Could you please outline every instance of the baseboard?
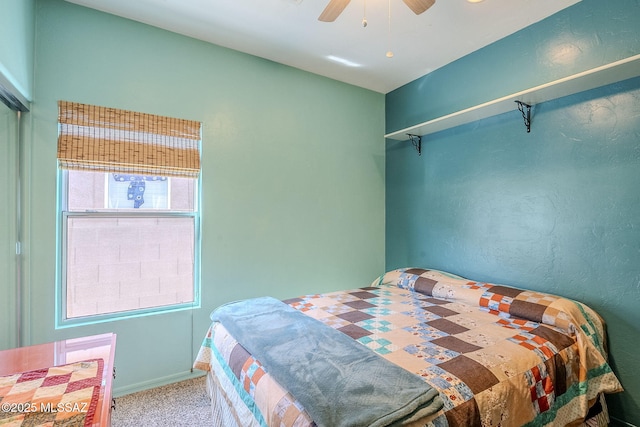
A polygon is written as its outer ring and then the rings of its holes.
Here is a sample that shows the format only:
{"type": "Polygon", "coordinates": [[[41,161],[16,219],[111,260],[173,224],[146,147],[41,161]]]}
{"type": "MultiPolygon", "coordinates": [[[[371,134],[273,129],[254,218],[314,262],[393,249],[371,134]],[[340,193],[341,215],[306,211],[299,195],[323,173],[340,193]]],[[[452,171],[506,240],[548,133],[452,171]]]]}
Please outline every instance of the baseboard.
{"type": "Polygon", "coordinates": [[[611,426],[620,427],[637,427],[636,425],[623,421],[617,418],[610,415],[611,425],[611,426]]]}
{"type": "Polygon", "coordinates": [[[197,370],[186,371],[155,379],[122,387],[114,387],[112,393],[114,398],[120,397],[129,394],[146,390],[153,388],[158,387],[177,382],[204,376],[207,373],[197,370]]]}

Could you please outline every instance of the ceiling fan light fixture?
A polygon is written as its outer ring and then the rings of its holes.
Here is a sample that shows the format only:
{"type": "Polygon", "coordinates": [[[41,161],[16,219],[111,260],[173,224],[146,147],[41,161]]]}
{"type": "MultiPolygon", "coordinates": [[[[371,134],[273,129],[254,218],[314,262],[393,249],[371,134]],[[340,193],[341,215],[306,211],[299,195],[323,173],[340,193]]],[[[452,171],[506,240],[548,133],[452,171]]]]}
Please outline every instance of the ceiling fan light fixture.
{"type": "MultiPolygon", "coordinates": [[[[317,20],[324,22],[333,22],[344,10],[351,0],[328,0],[328,3],[317,20]]],[[[402,0],[407,7],[417,15],[420,15],[435,4],[436,0],[402,0]]],[[[391,0],[388,0],[388,39],[389,47],[391,44],[391,0]]],[[[328,57],[330,60],[350,66],[361,66],[358,64],[354,64],[344,60],[342,58],[328,57]]],[[[363,0],[363,16],[361,24],[365,29],[368,24],[366,17],[366,0],[363,0]]],[[[390,48],[386,53],[386,57],[391,58],[394,56],[390,48]]],[[[478,2],[483,0],[474,0],[478,2]]]]}
{"type": "MultiPolygon", "coordinates": [[[[333,22],[343,11],[352,0],[329,0],[327,5],[317,20],[324,22],[333,22]]],[[[402,0],[416,15],[420,15],[435,4],[436,0],[402,0]]],[[[365,12],[366,10],[366,0],[365,1],[365,12]]],[[[483,0],[475,0],[479,2],[483,0]]]]}

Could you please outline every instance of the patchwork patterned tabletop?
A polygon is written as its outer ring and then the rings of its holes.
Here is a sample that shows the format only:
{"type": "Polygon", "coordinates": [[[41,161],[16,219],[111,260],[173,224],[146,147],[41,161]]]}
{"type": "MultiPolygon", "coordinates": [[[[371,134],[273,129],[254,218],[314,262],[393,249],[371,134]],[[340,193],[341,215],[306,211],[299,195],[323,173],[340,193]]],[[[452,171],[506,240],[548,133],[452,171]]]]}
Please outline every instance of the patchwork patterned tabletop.
{"type": "Polygon", "coordinates": [[[23,426],[60,426],[71,427],[92,425],[99,397],[103,373],[103,359],[95,359],[59,366],[30,371],[7,376],[0,377],[0,424],[14,427],[23,426]]]}

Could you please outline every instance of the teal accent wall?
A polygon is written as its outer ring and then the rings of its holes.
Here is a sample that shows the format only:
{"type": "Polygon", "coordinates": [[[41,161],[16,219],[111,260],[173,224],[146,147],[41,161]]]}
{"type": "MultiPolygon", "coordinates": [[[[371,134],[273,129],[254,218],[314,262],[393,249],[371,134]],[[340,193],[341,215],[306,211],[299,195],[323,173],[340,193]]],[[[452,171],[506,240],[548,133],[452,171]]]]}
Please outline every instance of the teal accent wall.
{"type": "Polygon", "coordinates": [[[386,95],[386,133],[390,133],[416,124],[552,81],[635,55],[640,53],[640,8],[637,0],[583,0],[543,20],[403,86],[386,95]]]}
{"type": "Polygon", "coordinates": [[[26,206],[28,243],[25,274],[28,296],[25,311],[25,343],[35,343],[76,336],[107,332],[118,333],[115,390],[117,395],[187,377],[195,354],[207,330],[211,309],[230,300],[266,295],[285,298],[313,292],[368,285],[384,268],[384,95],[327,79],[313,74],[59,0],[36,1],[35,78],[31,131],[26,146],[28,199],[26,206]],[[56,153],[58,100],[68,100],[201,121],[203,125],[202,176],[202,308],[59,330],[54,330],[56,261],[56,153]]]}
{"type": "Polygon", "coordinates": [[[34,39],[34,12],[35,0],[3,0],[0,7],[0,82],[3,78],[28,101],[32,99],[34,39]]]}
{"type": "MultiPolygon", "coordinates": [[[[386,269],[410,266],[443,269],[469,278],[549,292],[583,301],[600,313],[608,326],[610,362],[626,391],[606,397],[614,422],[637,425],[640,418],[640,354],[637,349],[640,338],[640,129],[640,78],[636,78],[541,104],[533,107],[531,133],[527,135],[521,115],[518,110],[423,137],[422,157],[406,142],[387,141],[386,159],[386,269]]],[[[419,79],[386,96],[387,133],[478,103],[636,54],[640,53],[640,4],[636,1],[584,1],[419,79]]]]}

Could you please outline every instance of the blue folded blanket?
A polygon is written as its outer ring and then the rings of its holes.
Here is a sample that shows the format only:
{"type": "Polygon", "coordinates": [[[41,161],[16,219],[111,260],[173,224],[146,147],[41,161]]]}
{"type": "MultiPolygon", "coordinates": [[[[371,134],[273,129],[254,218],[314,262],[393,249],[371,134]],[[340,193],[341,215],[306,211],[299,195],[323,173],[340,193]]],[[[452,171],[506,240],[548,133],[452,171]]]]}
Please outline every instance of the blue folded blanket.
{"type": "Polygon", "coordinates": [[[222,323],[238,342],[263,364],[267,372],[298,399],[319,427],[362,426],[381,426],[402,425],[438,411],[443,405],[437,391],[417,376],[388,361],[344,334],[306,315],[271,297],[265,297],[231,303],[220,307],[211,314],[211,320],[222,323]]]}

